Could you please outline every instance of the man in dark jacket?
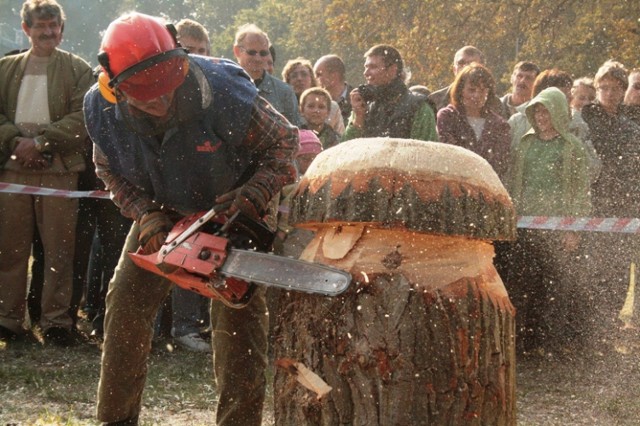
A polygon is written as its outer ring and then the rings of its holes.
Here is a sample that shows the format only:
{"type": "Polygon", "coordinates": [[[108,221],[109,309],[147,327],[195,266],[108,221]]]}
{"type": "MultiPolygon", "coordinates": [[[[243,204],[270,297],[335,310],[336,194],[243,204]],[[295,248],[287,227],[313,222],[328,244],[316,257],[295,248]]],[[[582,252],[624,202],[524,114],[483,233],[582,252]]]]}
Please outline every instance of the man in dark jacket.
{"type": "MultiPolygon", "coordinates": [[[[598,70],[594,79],[597,97],[595,103],[585,105],[582,110],[582,116],[589,127],[590,136],[594,147],[602,163],[600,174],[591,187],[594,217],[616,218],[636,218],[640,209],[640,127],[627,115],[623,101],[628,82],[628,72],[622,64],[614,61],[607,61],[598,70]]],[[[599,300],[598,308],[602,313],[601,318],[616,318],[615,313],[624,303],[630,278],[630,264],[639,262],[640,244],[637,235],[621,233],[594,233],[590,237],[592,253],[590,263],[592,286],[606,290],[606,297],[599,300]]],[[[603,325],[613,325],[603,320],[603,325]]]]}
{"type": "Polygon", "coordinates": [[[435,122],[435,114],[426,97],[411,93],[403,81],[404,73],[404,63],[398,50],[388,45],[376,45],[365,53],[364,76],[368,84],[355,88],[351,93],[351,103],[353,112],[343,136],[343,141],[363,137],[383,137],[408,138],[429,141],[438,141],[435,122]]]}
{"type": "MultiPolygon", "coordinates": [[[[216,207],[216,211],[229,217],[238,211],[257,220],[261,218],[269,201],[285,185],[294,181],[295,175],[292,159],[298,145],[297,131],[260,96],[249,77],[238,65],[226,60],[189,55],[177,45],[172,32],[157,18],[133,12],[122,16],[110,24],[104,35],[99,56],[102,74],[85,98],[84,110],[89,134],[95,144],[94,159],[98,176],[102,179],[122,213],[135,221],[127,240],[107,297],[104,344],[98,398],[98,418],[108,424],[134,425],[138,422],[156,311],[172,287],[170,282],[137,267],[125,253],[141,248],[147,254],[159,251],[175,221],[188,214],[216,207]]],[[[212,309],[212,324],[214,331],[214,368],[217,384],[217,422],[221,425],[260,425],[266,382],[267,319],[264,292],[258,290],[244,309],[232,309],[215,300],[212,309]]]]}

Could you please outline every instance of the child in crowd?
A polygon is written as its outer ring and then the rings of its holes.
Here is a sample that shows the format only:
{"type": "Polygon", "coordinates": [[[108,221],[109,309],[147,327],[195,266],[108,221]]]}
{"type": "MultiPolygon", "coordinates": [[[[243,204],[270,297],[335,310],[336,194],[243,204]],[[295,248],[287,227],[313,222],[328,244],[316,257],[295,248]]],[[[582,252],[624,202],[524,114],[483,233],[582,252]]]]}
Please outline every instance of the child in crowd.
{"type": "MultiPolygon", "coordinates": [[[[573,95],[576,89],[576,84],[581,86],[589,84],[589,79],[579,79],[584,82],[574,84],[573,80],[568,72],[553,68],[545,70],[539,74],[534,83],[532,93],[534,98],[543,90],[549,87],[557,87],[566,97],[569,104],[573,105],[573,95]]],[[[572,108],[570,117],[569,132],[576,136],[583,143],[588,155],[590,167],[589,172],[592,182],[598,177],[601,167],[601,162],[590,140],[589,129],[579,110],[572,108]]],[[[512,144],[512,148],[519,144],[523,137],[531,128],[531,124],[527,117],[525,112],[526,106],[519,107],[519,112],[510,117],[509,124],[511,126],[512,144]]],[[[582,103],[580,109],[585,105],[589,103],[582,103]]]]}
{"type": "Polygon", "coordinates": [[[304,122],[301,128],[314,131],[322,144],[323,149],[327,149],[337,144],[340,138],[338,134],[327,122],[329,115],[331,104],[331,97],[328,91],[319,87],[313,87],[304,91],[300,98],[300,112],[304,122]]]}
{"type": "Polygon", "coordinates": [[[583,77],[575,80],[573,83],[571,91],[572,97],[571,102],[571,106],[574,116],[577,112],[579,113],[585,105],[595,102],[596,96],[596,90],[592,79],[587,77],[583,77]]]}
{"type": "MultiPolygon", "coordinates": [[[[299,102],[301,101],[301,96],[304,91],[310,88],[316,87],[320,87],[314,73],[313,66],[310,61],[299,56],[298,58],[287,61],[282,72],[282,79],[291,86],[299,102]]],[[[340,136],[344,133],[345,127],[340,108],[336,101],[331,100],[326,123],[340,136]]]]}

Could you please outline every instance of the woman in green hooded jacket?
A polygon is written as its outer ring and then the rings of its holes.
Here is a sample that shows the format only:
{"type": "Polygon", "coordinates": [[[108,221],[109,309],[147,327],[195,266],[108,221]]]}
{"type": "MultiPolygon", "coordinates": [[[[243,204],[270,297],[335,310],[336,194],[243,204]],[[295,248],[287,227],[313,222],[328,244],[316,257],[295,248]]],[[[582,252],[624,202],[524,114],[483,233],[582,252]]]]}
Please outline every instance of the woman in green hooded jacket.
{"type": "MultiPolygon", "coordinates": [[[[580,217],[589,215],[591,209],[589,190],[589,160],[583,143],[569,131],[570,113],[568,102],[562,91],[554,86],[541,91],[526,107],[526,115],[532,126],[515,147],[512,156],[510,179],[510,193],[518,215],[527,216],[569,216],[580,217]]],[[[556,347],[584,333],[582,329],[585,318],[581,318],[581,308],[577,306],[580,276],[581,245],[578,233],[574,232],[518,229],[518,240],[510,247],[509,262],[505,278],[511,299],[518,312],[520,346],[526,351],[541,347],[556,347]]]]}
{"type": "Polygon", "coordinates": [[[558,88],[550,87],[540,92],[528,105],[525,112],[533,128],[523,136],[513,152],[510,192],[518,215],[535,216],[584,216],[590,214],[591,206],[589,192],[588,157],[583,143],[569,131],[570,111],[565,95],[558,88]]]}

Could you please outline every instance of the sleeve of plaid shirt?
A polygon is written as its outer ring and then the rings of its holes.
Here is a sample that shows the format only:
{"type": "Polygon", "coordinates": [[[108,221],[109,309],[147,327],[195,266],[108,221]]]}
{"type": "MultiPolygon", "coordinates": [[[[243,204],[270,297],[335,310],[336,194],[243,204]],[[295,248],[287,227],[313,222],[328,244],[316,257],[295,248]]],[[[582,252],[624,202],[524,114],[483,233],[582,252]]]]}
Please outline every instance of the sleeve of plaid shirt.
{"type": "MultiPolygon", "coordinates": [[[[296,171],[293,162],[293,157],[297,151],[299,143],[297,128],[293,126],[269,104],[262,97],[257,97],[252,111],[247,133],[243,143],[252,154],[252,160],[258,162],[259,166],[256,172],[245,184],[241,190],[242,195],[252,202],[258,211],[263,211],[270,200],[283,186],[295,181],[296,171]]],[[[147,211],[158,209],[158,205],[142,193],[133,185],[122,177],[111,173],[106,156],[98,147],[94,145],[94,160],[97,175],[105,184],[115,204],[120,208],[123,215],[138,221],[147,211]]]]}
{"type": "Polygon", "coordinates": [[[137,188],[124,178],[118,175],[112,174],[106,156],[98,146],[94,144],[93,160],[96,168],[96,175],[104,182],[106,190],[110,191],[112,201],[119,207],[123,215],[137,221],[147,212],[151,210],[156,210],[160,207],[143,194],[137,188]]]}
{"type": "Polygon", "coordinates": [[[258,96],[255,101],[247,134],[243,143],[252,153],[252,161],[259,164],[255,174],[244,184],[240,193],[253,204],[258,212],[264,212],[271,198],[280,191],[283,186],[294,182],[297,173],[293,163],[293,159],[299,147],[298,129],[291,124],[268,103],[262,98],[258,96]]]}

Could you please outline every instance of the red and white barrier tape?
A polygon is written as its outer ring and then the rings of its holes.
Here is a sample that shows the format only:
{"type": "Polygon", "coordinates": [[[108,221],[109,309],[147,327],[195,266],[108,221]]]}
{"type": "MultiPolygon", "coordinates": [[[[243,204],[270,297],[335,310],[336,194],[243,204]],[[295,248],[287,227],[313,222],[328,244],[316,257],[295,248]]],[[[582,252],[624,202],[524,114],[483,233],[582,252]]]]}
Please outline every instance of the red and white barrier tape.
{"type": "Polygon", "coordinates": [[[9,193],[42,196],[50,196],[70,198],[92,198],[109,199],[109,193],[105,191],[74,191],[46,188],[16,184],[12,184],[0,182],[0,193],[9,193]]]}
{"type": "Polygon", "coordinates": [[[640,232],[640,219],[634,218],[584,218],[562,217],[530,216],[518,216],[517,228],[553,230],[576,231],[605,232],[614,233],[636,233],[640,232]]]}
{"type": "MultiPolygon", "coordinates": [[[[603,232],[616,233],[640,233],[640,219],[634,218],[585,218],[534,216],[518,216],[517,228],[552,230],[577,231],[603,232]]],[[[72,191],[4,183],[0,182],[0,193],[10,193],[31,195],[65,197],[68,198],[92,198],[109,199],[109,193],[105,191],[72,191]]]]}

